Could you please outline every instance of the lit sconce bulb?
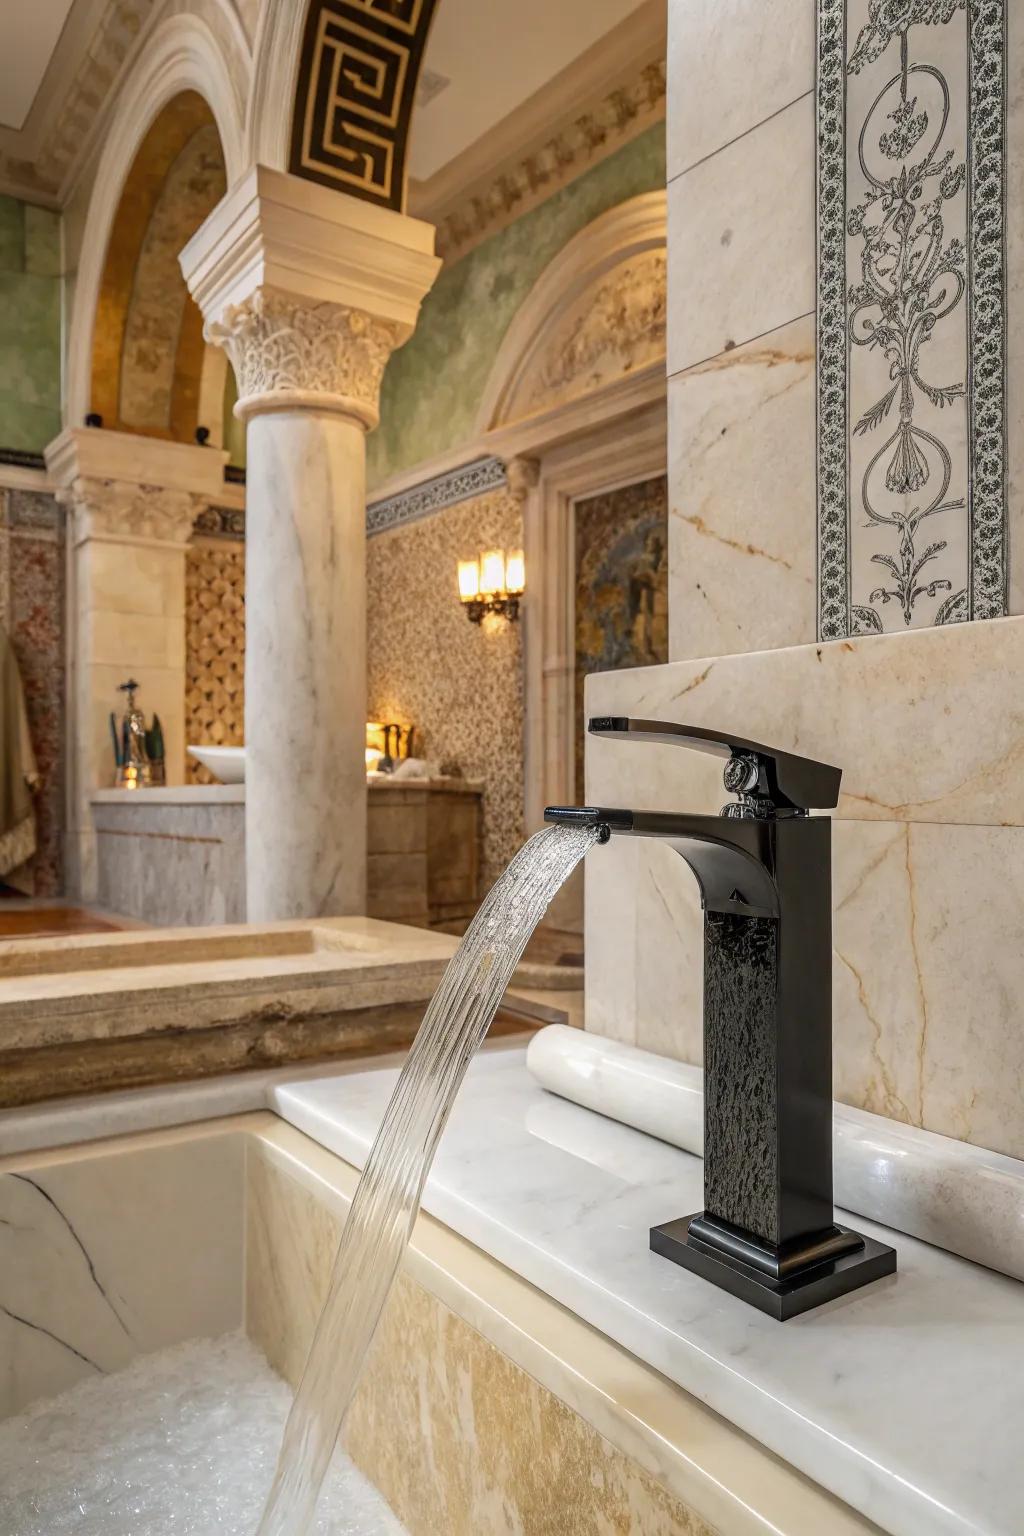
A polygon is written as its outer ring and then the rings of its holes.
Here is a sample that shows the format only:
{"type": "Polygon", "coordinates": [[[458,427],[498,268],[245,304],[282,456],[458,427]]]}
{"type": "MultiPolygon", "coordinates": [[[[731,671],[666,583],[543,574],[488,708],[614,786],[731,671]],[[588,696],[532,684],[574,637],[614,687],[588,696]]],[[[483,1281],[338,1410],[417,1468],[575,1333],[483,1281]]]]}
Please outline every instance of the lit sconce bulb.
{"type": "Polygon", "coordinates": [[[506,559],[505,576],[505,590],[511,595],[517,595],[522,594],[525,588],[525,565],[524,554],[521,549],[508,551],[506,559]]]}
{"type": "Polygon", "coordinates": [[[479,561],[458,561],[458,583],[460,598],[463,603],[475,602],[480,596],[480,572],[479,561]]]}
{"type": "Polygon", "coordinates": [[[480,592],[485,597],[492,597],[505,591],[505,559],[503,550],[489,550],[482,554],[480,560],[480,592]]]}

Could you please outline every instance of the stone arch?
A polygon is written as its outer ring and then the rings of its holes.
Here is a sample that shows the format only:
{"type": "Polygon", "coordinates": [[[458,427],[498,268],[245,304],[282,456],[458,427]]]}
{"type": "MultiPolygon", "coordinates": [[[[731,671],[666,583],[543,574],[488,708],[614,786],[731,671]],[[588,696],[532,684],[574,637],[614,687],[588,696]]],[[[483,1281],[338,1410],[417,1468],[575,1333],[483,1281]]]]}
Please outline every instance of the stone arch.
{"type": "Polygon", "coordinates": [[[481,435],[585,400],[610,395],[622,382],[649,371],[664,372],[666,313],[666,192],[656,191],[634,197],[605,212],[573,237],[542,273],[517,312],[502,341],[482,399],[476,427],[481,435]]]}
{"type": "MultiPolygon", "coordinates": [[[[154,125],[179,98],[197,98],[180,110],[185,119],[192,111],[197,129],[202,116],[215,127],[227,185],[244,171],[243,103],[251,64],[240,27],[220,27],[218,36],[200,15],[174,15],[160,24],[143,50],[122,91],[113,114],[90,197],[75,288],[68,347],[64,422],[79,427],[93,406],[94,342],[100,331],[97,322],[109,258],[118,263],[113,237],[125,187],[154,125]]],[[[231,9],[224,0],[211,0],[207,7],[218,17],[231,9]]],[[[110,408],[109,387],[104,401],[110,408]]]]}
{"type": "Polygon", "coordinates": [[[428,33],[438,0],[309,0],[308,5],[265,5],[256,37],[254,75],[246,126],[250,159],[395,210],[405,207],[405,163],[410,121],[428,33]]]}

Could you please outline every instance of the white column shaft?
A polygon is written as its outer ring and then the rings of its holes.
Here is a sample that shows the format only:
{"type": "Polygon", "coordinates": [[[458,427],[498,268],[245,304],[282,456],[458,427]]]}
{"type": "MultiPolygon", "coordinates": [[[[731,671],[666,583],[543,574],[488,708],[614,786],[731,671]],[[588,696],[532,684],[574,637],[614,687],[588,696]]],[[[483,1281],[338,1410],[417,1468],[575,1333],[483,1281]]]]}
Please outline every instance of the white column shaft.
{"type": "Polygon", "coordinates": [[[246,825],[247,917],[249,922],[365,912],[366,846],[365,719],[366,715],[365,518],[365,451],[363,426],[348,416],[308,410],[281,410],[255,415],[248,425],[246,592],[246,825]]]}

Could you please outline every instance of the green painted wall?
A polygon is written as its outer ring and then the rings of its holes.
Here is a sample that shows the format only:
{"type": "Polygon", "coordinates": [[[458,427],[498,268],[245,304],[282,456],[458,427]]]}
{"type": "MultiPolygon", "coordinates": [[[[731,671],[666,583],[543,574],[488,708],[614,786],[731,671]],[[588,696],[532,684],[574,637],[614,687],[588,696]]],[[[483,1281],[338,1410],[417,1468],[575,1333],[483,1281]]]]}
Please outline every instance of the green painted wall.
{"type": "Polygon", "coordinates": [[[0,195],[0,447],[39,452],[60,431],[60,376],[61,252],[59,215],[0,195]]]}
{"type": "Polygon", "coordinates": [[[543,270],[569,239],[603,212],[630,197],[665,186],[665,126],[659,123],[442,272],[423,304],[417,329],[408,343],[392,356],[382,383],[381,424],[368,441],[368,480],[370,486],[472,438],[479,405],[499,346],[514,314],[543,270]]]}

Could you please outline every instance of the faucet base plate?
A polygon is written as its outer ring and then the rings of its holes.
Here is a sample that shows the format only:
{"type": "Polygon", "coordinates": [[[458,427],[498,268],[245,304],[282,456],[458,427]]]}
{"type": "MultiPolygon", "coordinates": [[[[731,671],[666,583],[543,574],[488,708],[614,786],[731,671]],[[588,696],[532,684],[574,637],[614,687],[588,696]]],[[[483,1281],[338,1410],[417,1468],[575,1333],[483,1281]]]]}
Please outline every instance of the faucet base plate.
{"type": "Polygon", "coordinates": [[[856,1243],[836,1257],[815,1261],[776,1278],[732,1253],[713,1249],[697,1238],[705,1213],[697,1213],[650,1229],[651,1249],[780,1321],[794,1317],[896,1271],[896,1250],[845,1227],[836,1226],[835,1233],[856,1243]],[[691,1234],[691,1223],[697,1230],[691,1234]]]}

